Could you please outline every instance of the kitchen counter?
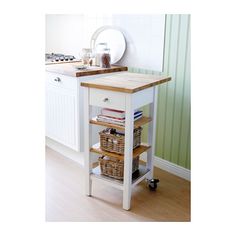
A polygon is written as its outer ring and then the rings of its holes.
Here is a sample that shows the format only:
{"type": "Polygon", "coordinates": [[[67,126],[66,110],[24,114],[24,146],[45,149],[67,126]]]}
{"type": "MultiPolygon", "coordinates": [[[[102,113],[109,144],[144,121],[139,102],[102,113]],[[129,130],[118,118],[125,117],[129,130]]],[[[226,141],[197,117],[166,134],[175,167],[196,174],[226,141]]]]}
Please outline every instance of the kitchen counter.
{"type": "Polygon", "coordinates": [[[134,93],[141,90],[170,81],[171,77],[167,76],[149,75],[145,74],[141,74],[126,72],[123,72],[119,73],[104,77],[95,79],[91,81],[83,82],[82,81],[81,86],[87,87],[114,91],[128,93],[134,93]]]}
{"type": "Polygon", "coordinates": [[[101,74],[116,72],[127,71],[128,69],[127,67],[121,66],[111,66],[111,68],[102,68],[94,66],[90,67],[87,69],[77,69],[76,66],[81,66],[81,63],[79,62],[74,62],[72,63],[68,63],[56,64],[46,65],[46,71],[50,72],[57,73],[69,76],[78,77],[94,75],[101,74]]]}

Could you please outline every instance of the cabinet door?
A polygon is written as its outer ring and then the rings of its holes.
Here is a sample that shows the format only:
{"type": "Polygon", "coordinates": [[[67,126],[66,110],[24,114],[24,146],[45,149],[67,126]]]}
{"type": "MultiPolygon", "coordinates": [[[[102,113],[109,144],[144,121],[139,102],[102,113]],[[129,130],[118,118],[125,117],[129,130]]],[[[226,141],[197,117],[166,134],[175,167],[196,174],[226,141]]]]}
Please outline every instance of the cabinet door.
{"type": "Polygon", "coordinates": [[[46,136],[55,140],[79,152],[78,128],[78,124],[77,120],[78,116],[77,113],[78,109],[77,104],[77,93],[74,91],[68,89],[60,88],[48,84],[46,87],[46,136]]]}

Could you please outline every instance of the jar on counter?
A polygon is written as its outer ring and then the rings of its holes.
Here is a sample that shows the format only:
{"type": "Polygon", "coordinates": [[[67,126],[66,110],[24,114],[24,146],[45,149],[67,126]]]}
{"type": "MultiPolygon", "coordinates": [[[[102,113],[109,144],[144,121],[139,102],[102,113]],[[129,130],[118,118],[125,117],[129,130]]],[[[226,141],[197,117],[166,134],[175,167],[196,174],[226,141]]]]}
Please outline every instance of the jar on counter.
{"type": "Polygon", "coordinates": [[[101,55],[100,67],[105,68],[109,68],[111,67],[110,63],[111,59],[110,54],[110,50],[111,49],[107,48],[105,49],[104,49],[102,54],[101,55]]]}
{"type": "Polygon", "coordinates": [[[95,52],[95,65],[97,66],[101,66],[101,56],[103,53],[105,48],[106,50],[107,46],[107,43],[103,42],[105,43],[100,43],[96,45],[95,52]]]}
{"type": "Polygon", "coordinates": [[[90,65],[91,58],[92,54],[92,50],[89,48],[83,48],[82,51],[81,55],[82,59],[83,65],[88,66],[90,65]]]}

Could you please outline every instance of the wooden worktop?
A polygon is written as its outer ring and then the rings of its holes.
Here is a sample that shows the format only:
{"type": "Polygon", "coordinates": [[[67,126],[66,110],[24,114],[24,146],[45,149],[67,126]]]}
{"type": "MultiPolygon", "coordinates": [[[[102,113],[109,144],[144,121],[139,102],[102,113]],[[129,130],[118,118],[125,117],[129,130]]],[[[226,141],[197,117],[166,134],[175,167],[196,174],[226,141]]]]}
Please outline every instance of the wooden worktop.
{"type": "Polygon", "coordinates": [[[96,88],[100,89],[109,90],[120,92],[130,93],[134,93],[141,90],[157,85],[167,82],[171,80],[171,77],[167,76],[149,75],[145,74],[141,74],[126,72],[122,72],[115,74],[111,75],[107,75],[101,78],[97,78],[91,81],[81,83],[81,86],[92,88],[96,88]]]}
{"type": "Polygon", "coordinates": [[[46,71],[50,72],[57,73],[70,76],[77,77],[94,75],[99,74],[103,74],[110,73],[114,72],[127,71],[128,68],[123,66],[111,66],[111,68],[102,68],[94,66],[90,67],[87,69],[79,69],[75,68],[78,66],[82,66],[80,62],[73,62],[75,63],[70,63],[56,64],[46,65],[46,71]]]}

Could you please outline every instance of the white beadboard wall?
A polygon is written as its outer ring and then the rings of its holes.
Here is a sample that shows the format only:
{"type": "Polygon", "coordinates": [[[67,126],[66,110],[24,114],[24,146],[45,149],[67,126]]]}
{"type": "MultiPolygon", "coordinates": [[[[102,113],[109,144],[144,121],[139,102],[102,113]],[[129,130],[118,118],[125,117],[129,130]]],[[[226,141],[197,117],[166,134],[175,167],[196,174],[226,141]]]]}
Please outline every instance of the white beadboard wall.
{"type": "Polygon", "coordinates": [[[135,14],[97,15],[78,15],[48,14],[46,17],[46,52],[49,53],[53,52],[56,53],[71,54],[78,57],[83,47],[90,47],[90,40],[93,33],[100,27],[106,25],[112,25],[120,28],[125,36],[127,44],[125,55],[119,62],[119,64],[131,67],[142,68],[157,71],[162,71],[165,23],[165,15],[139,15],[135,14]]]}

